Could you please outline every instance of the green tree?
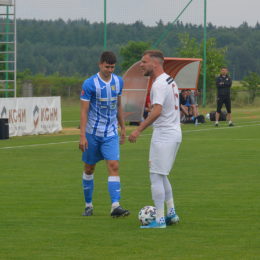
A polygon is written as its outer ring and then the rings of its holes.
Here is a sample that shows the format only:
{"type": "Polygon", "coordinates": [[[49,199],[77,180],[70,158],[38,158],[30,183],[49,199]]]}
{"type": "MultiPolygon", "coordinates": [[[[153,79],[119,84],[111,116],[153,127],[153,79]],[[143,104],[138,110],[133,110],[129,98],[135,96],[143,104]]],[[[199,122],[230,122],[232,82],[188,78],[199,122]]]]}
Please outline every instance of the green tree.
{"type": "MultiPolygon", "coordinates": [[[[206,62],[206,87],[209,88],[215,87],[215,81],[218,74],[220,73],[221,67],[226,66],[225,61],[224,54],[227,49],[225,47],[218,49],[215,38],[210,38],[206,44],[206,55],[207,53],[206,62]]],[[[182,44],[182,48],[175,48],[177,57],[188,58],[199,58],[203,59],[204,55],[204,41],[200,44],[197,43],[195,38],[191,38],[187,32],[183,34],[179,34],[179,38],[182,44]]],[[[200,72],[199,85],[202,86],[204,70],[202,61],[200,72]]]]}
{"type": "Polygon", "coordinates": [[[122,71],[126,71],[128,69],[134,64],[142,59],[142,53],[146,50],[150,49],[152,45],[152,42],[150,41],[146,43],[141,41],[140,41],[137,43],[133,41],[130,41],[128,45],[124,47],[121,47],[119,53],[123,58],[123,62],[118,65],[121,67],[122,71]]]}
{"type": "Polygon", "coordinates": [[[242,82],[241,80],[242,85],[246,90],[250,91],[250,100],[252,103],[257,95],[257,91],[258,93],[260,90],[260,86],[259,88],[260,82],[260,78],[258,74],[250,71],[247,72],[249,72],[249,76],[245,76],[243,80],[242,82]]]}

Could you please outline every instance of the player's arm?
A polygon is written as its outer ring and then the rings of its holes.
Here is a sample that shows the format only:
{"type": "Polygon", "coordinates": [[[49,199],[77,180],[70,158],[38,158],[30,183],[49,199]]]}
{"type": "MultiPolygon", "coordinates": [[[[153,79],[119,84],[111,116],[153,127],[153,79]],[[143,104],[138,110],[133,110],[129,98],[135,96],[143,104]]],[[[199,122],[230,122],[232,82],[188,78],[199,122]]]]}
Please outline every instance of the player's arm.
{"type": "Polygon", "coordinates": [[[158,104],[154,104],[153,107],[153,109],[149,115],[146,119],[136,130],[131,133],[128,139],[131,143],[136,142],[136,139],[140,136],[141,132],[147,128],[149,126],[154,123],[159,116],[161,115],[162,105],[158,104]]]}
{"type": "Polygon", "coordinates": [[[85,151],[85,147],[88,148],[88,143],[85,134],[87,123],[89,107],[90,101],[87,101],[81,100],[81,108],[80,125],[80,134],[79,149],[82,150],[83,154],[85,151]]]}
{"type": "Polygon", "coordinates": [[[117,119],[121,128],[120,135],[120,145],[123,144],[124,144],[126,138],[125,127],[123,114],[123,110],[121,100],[121,96],[118,96],[117,107],[117,119]]]}
{"type": "Polygon", "coordinates": [[[224,86],[224,84],[225,83],[221,82],[220,77],[219,75],[216,79],[216,86],[219,88],[223,88],[224,86]]]}
{"type": "Polygon", "coordinates": [[[227,81],[226,79],[224,84],[225,86],[226,87],[231,87],[232,85],[232,80],[229,76],[227,81]]]}

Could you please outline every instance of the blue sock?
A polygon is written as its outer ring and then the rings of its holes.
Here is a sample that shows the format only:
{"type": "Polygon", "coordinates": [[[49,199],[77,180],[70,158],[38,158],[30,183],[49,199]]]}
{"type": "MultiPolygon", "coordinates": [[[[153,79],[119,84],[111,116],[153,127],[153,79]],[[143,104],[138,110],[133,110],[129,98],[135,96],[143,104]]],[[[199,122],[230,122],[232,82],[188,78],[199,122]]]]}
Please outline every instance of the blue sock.
{"type": "Polygon", "coordinates": [[[92,204],[92,200],[94,187],[93,174],[91,175],[86,175],[84,172],[83,175],[83,189],[85,200],[87,204],[92,204]]]}
{"type": "Polygon", "coordinates": [[[119,176],[110,176],[108,179],[108,188],[110,195],[111,199],[111,203],[119,202],[121,191],[121,187],[120,180],[119,176]]]}

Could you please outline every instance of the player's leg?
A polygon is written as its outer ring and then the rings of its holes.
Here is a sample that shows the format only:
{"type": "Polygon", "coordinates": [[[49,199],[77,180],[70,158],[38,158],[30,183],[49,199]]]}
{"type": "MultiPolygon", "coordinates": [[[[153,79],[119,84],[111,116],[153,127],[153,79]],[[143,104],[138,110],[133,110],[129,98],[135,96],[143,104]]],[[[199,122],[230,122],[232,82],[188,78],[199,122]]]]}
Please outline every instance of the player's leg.
{"type": "Polygon", "coordinates": [[[221,111],[223,104],[224,101],[222,96],[218,96],[217,103],[217,111],[215,115],[215,124],[216,128],[218,126],[218,122],[221,111]]]}
{"type": "Polygon", "coordinates": [[[151,141],[150,147],[149,160],[149,166],[151,185],[152,199],[153,199],[156,210],[156,220],[146,226],[141,226],[141,228],[166,228],[165,220],[164,215],[164,209],[165,191],[163,181],[164,177],[163,174],[167,174],[167,168],[165,173],[164,164],[165,161],[163,159],[164,153],[163,151],[165,147],[164,147],[163,143],[159,142],[155,142],[151,141]]]}
{"type": "Polygon", "coordinates": [[[88,143],[88,149],[85,149],[85,154],[84,152],[82,156],[82,160],[85,164],[84,163],[83,181],[83,190],[86,204],[85,211],[82,216],[91,216],[93,213],[93,206],[92,202],[94,186],[94,182],[93,179],[95,167],[96,163],[101,160],[104,159],[100,151],[100,142],[99,138],[87,133],[86,132],[86,136],[88,143]]]}
{"type": "Polygon", "coordinates": [[[152,198],[154,202],[156,210],[156,222],[159,224],[163,224],[165,223],[164,212],[164,205],[165,193],[163,181],[164,177],[163,175],[156,173],[150,173],[151,186],[152,198]]]}
{"type": "MultiPolygon", "coordinates": [[[[167,225],[171,225],[179,222],[179,218],[175,211],[175,209],[173,197],[172,188],[168,178],[167,175],[164,175],[163,184],[164,182],[165,195],[165,199],[167,207],[167,214],[165,218],[166,224],[167,225]]],[[[166,169],[170,171],[174,163],[180,144],[181,143],[169,143],[165,148],[169,157],[167,159],[170,169],[166,169]]]]}
{"type": "Polygon", "coordinates": [[[101,149],[102,154],[106,160],[107,167],[109,172],[108,183],[108,189],[111,199],[111,216],[116,218],[122,216],[126,216],[130,215],[130,211],[129,210],[125,210],[120,206],[119,201],[121,198],[121,186],[119,174],[119,155],[120,157],[119,148],[119,138],[117,135],[111,137],[103,138],[101,149]]]}
{"type": "Polygon", "coordinates": [[[165,220],[164,215],[164,200],[165,194],[163,182],[163,177],[165,176],[155,173],[150,173],[151,186],[152,198],[153,199],[156,210],[156,220],[155,220],[148,225],[146,226],[141,226],[141,228],[166,228],[165,220]]]}
{"type": "Polygon", "coordinates": [[[83,179],[83,189],[86,205],[85,212],[81,215],[86,216],[91,216],[93,213],[93,206],[92,202],[94,186],[94,182],[93,177],[94,171],[96,164],[92,165],[86,164],[85,162],[84,166],[83,179]]]}

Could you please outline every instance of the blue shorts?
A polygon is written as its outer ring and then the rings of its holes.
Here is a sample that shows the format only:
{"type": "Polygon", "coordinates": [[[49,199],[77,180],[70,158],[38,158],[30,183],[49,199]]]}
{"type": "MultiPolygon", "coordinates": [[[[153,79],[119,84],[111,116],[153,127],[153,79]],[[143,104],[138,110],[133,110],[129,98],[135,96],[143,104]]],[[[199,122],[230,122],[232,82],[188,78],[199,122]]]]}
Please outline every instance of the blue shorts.
{"type": "Polygon", "coordinates": [[[93,134],[86,133],[86,138],[88,142],[88,149],[85,149],[85,153],[83,153],[82,158],[82,162],[83,160],[86,164],[93,165],[100,161],[101,160],[115,160],[119,161],[120,152],[119,151],[119,137],[120,136],[116,135],[109,137],[100,137],[92,135],[93,134]]]}

